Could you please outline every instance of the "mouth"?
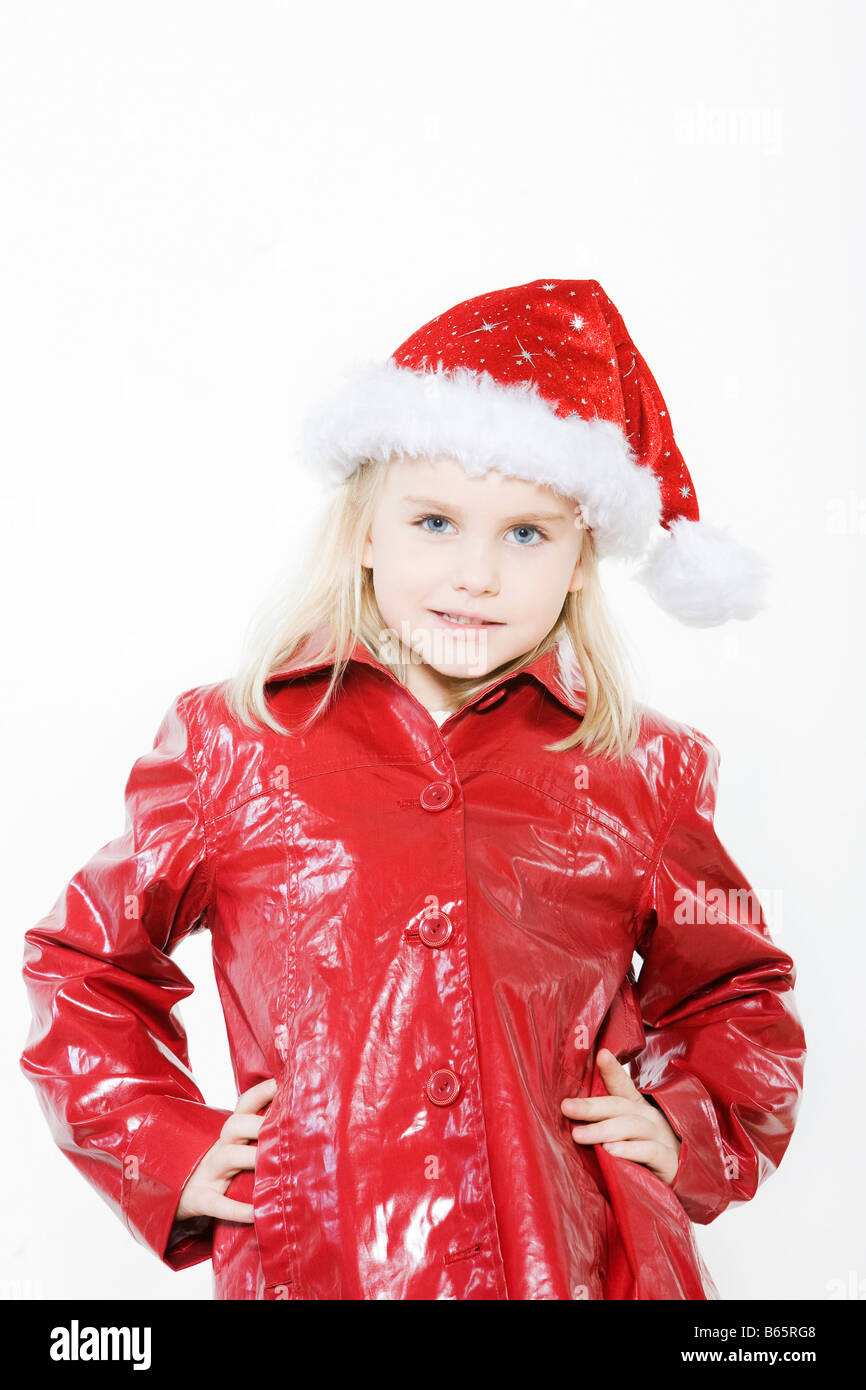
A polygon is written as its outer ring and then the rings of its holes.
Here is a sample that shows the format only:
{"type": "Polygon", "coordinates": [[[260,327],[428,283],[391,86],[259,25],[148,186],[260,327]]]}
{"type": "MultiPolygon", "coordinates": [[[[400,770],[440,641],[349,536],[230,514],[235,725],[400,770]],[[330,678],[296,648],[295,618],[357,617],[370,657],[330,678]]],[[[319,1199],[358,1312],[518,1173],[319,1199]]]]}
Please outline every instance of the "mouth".
{"type": "Polygon", "coordinates": [[[435,610],[427,610],[445,626],[477,629],[505,625],[497,620],[486,619],[477,615],[467,614],[456,612],[442,612],[435,610]]]}

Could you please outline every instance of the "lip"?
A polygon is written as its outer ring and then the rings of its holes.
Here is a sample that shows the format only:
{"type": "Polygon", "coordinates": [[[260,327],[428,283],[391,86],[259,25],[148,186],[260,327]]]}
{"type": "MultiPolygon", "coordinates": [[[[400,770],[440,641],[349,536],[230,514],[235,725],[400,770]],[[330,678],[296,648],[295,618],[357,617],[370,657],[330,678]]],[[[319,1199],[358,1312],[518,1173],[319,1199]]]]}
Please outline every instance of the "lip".
{"type": "MultiPolygon", "coordinates": [[[[468,623],[458,624],[451,623],[441,617],[437,610],[428,610],[439,626],[453,630],[457,629],[468,631],[486,629],[493,626],[500,626],[504,624],[495,620],[478,619],[468,623]]],[[[461,614],[459,610],[444,610],[452,613],[458,617],[471,615],[461,614]]]]}

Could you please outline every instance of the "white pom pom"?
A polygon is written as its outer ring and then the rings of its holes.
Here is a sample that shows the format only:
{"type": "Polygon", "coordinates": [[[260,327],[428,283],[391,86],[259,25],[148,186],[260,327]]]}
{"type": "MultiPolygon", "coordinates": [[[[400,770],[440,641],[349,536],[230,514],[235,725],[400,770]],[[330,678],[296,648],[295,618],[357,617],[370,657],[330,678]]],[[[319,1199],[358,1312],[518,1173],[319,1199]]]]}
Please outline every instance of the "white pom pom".
{"type": "Polygon", "coordinates": [[[686,625],[703,627],[718,625],[732,618],[745,619],[752,617],[765,606],[764,592],[768,571],[765,559],[757,552],[742,545],[724,532],[704,522],[680,518],[674,522],[635,576],[643,583],[656,603],[686,625]]]}

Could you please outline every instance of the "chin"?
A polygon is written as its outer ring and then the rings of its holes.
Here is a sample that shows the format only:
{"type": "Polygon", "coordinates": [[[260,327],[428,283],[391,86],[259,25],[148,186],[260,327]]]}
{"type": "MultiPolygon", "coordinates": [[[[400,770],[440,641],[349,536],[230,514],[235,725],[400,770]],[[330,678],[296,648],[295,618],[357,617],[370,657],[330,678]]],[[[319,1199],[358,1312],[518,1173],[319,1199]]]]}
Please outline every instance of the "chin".
{"type": "Polygon", "coordinates": [[[465,662],[448,664],[428,662],[424,663],[439,675],[450,679],[462,681],[469,681],[481,679],[492,669],[492,664],[486,661],[473,662],[470,660],[465,662]]]}
{"type": "Polygon", "coordinates": [[[461,635],[460,627],[446,628],[434,622],[427,615],[413,624],[406,636],[411,635],[412,660],[423,664],[443,677],[466,681],[479,679],[512,658],[500,651],[498,638],[479,634],[477,630],[471,630],[461,635]]]}

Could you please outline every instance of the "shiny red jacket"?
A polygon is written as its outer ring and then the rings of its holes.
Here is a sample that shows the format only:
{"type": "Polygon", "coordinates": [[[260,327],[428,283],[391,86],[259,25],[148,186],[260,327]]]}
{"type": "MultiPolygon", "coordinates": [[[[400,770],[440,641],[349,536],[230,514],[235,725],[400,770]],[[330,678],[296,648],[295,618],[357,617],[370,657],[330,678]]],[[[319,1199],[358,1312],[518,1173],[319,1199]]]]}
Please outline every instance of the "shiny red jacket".
{"type": "MultiPolygon", "coordinates": [[[[805,1052],[792,960],[775,945],[744,878],[712,827],[719,753],[705,734],[642,706],[642,736],[628,766],[577,749],[558,754],[542,748],[572,732],[586,696],[553,651],[477,695],[441,725],[358,641],[335,704],[298,740],[244,727],[226,708],[223,682],[179,694],[126,784],[127,829],[75,874],[49,914],[26,934],[24,971],[34,1018],[20,1065],[35,1087],[57,1144],[141,1241],[174,1270],[212,1258],[217,1299],[718,1299],[692,1229],[751,1196],[784,1156],[799,1111],[805,1052]],[[279,1085],[260,1132],[255,1170],[238,1173],[227,1193],[254,1204],[255,1224],[173,1219],[183,1185],[232,1112],[206,1104],[189,1069],[187,1038],[175,1008],[194,988],[171,957],[179,941],[207,926],[239,1092],[272,1075],[279,1085]],[[607,1094],[594,1061],[602,1044],[613,1051],[683,1139],[672,1187],[644,1165],[574,1141],[559,1104],[566,1096],[607,1094]]],[[[267,687],[274,714],[294,726],[321,696],[329,673],[320,630],[267,687]]]]}

